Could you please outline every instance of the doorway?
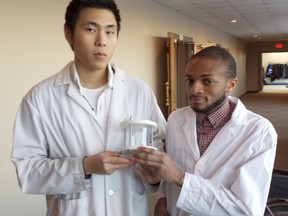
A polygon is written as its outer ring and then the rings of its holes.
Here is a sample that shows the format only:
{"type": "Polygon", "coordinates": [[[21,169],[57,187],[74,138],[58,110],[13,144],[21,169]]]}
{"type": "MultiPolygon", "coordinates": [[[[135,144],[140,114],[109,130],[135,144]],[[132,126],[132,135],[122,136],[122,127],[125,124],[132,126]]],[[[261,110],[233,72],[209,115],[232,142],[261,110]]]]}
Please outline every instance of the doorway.
{"type": "Polygon", "coordinates": [[[188,99],[186,94],[185,83],[185,71],[186,65],[189,59],[194,53],[194,45],[193,38],[169,32],[168,33],[167,45],[168,47],[168,80],[166,83],[166,105],[168,109],[168,114],[181,107],[188,106],[188,99]]]}
{"type": "Polygon", "coordinates": [[[261,73],[262,87],[260,91],[270,93],[268,92],[275,93],[288,93],[288,52],[269,52],[265,53],[261,53],[261,73]]]}

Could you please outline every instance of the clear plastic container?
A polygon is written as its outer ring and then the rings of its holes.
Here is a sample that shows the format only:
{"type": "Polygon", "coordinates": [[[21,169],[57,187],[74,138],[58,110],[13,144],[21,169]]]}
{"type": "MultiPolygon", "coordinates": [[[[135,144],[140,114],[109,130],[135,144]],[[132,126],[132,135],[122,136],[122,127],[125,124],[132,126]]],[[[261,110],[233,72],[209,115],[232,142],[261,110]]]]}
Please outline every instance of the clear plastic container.
{"type": "Polygon", "coordinates": [[[136,151],[137,151],[138,147],[143,146],[144,146],[148,148],[158,149],[154,147],[153,140],[153,134],[155,130],[156,130],[158,126],[155,122],[148,120],[126,120],[120,123],[120,129],[121,127],[124,131],[124,141],[123,152],[121,152],[125,155],[128,155],[136,151]]]}

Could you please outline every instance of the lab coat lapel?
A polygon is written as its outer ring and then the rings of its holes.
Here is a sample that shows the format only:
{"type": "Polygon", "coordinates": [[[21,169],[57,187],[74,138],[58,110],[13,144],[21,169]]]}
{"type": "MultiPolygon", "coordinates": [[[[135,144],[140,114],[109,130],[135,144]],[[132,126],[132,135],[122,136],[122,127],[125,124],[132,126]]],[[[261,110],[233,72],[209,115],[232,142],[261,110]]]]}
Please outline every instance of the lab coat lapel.
{"type": "Polygon", "coordinates": [[[70,97],[90,115],[96,120],[96,117],[94,112],[87,101],[84,97],[84,96],[80,94],[79,89],[73,81],[71,79],[67,93],[70,97]]]}
{"type": "Polygon", "coordinates": [[[184,123],[182,128],[183,130],[183,132],[186,138],[187,143],[189,147],[192,152],[192,156],[197,160],[200,159],[200,153],[199,148],[197,143],[196,124],[196,116],[192,109],[187,109],[184,114],[185,118],[184,123]]]}
{"type": "Polygon", "coordinates": [[[106,147],[108,147],[109,149],[110,141],[114,143],[113,139],[117,138],[115,133],[122,133],[122,129],[120,127],[120,122],[124,120],[124,116],[125,110],[125,106],[123,103],[123,94],[122,87],[121,87],[124,83],[123,76],[122,78],[122,73],[116,69],[115,70],[113,88],[109,110],[107,122],[106,139],[106,147]]]}
{"type": "Polygon", "coordinates": [[[247,118],[245,114],[242,113],[246,113],[246,109],[244,105],[239,100],[228,97],[233,101],[231,102],[236,103],[236,107],[231,117],[231,118],[218,133],[212,141],[211,143],[202,156],[206,156],[210,153],[214,151],[213,155],[221,145],[227,145],[227,141],[228,142],[238,135],[239,135],[238,131],[240,126],[245,124],[247,120],[246,118],[247,118]]]}
{"type": "Polygon", "coordinates": [[[93,110],[91,108],[87,101],[80,93],[79,89],[75,83],[74,78],[72,67],[73,66],[73,62],[72,61],[68,63],[58,74],[55,81],[55,86],[69,85],[67,92],[68,95],[81,107],[90,115],[96,120],[95,114],[93,110]]]}
{"type": "MultiPolygon", "coordinates": [[[[217,149],[223,145],[227,145],[227,141],[228,142],[230,143],[230,139],[231,141],[236,135],[236,134],[231,126],[231,122],[228,122],[218,133],[214,138],[207,149],[206,150],[202,156],[204,157],[208,155],[210,154],[208,153],[213,153],[214,156],[215,154],[215,150],[217,153],[217,149]]],[[[208,157],[210,157],[209,155],[208,157]]]]}

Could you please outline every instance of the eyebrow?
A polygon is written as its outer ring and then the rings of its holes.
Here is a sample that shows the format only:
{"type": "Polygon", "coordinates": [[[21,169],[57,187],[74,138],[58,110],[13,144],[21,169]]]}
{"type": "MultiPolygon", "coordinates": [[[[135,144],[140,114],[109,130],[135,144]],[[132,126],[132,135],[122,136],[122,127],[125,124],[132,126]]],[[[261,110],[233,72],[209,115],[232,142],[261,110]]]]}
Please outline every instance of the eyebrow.
{"type": "MultiPolygon", "coordinates": [[[[85,25],[92,25],[96,27],[100,27],[103,25],[101,25],[96,22],[92,21],[88,21],[85,25]]],[[[109,24],[103,27],[107,28],[115,28],[116,26],[116,24],[109,24]]]]}
{"type": "MultiPolygon", "coordinates": [[[[214,75],[210,74],[203,74],[199,77],[211,77],[214,75]]],[[[185,77],[189,78],[193,78],[193,75],[191,75],[185,74],[185,77]]]]}

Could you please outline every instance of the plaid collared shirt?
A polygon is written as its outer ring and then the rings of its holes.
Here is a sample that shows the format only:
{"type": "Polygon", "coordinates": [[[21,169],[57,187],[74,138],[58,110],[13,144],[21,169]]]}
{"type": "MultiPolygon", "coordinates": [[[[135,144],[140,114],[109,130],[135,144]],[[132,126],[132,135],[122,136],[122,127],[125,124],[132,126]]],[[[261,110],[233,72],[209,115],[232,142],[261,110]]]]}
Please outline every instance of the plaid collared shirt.
{"type": "Polygon", "coordinates": [[[205,151],[208,147],[214,138],[224,125],[229,121],[234,110],[236,105],[234,103],[227,101],[224,105],[214,112],[208,115],[200,113],[196,113],[197,129],[197,140],[201,156],[205,151]]]}

